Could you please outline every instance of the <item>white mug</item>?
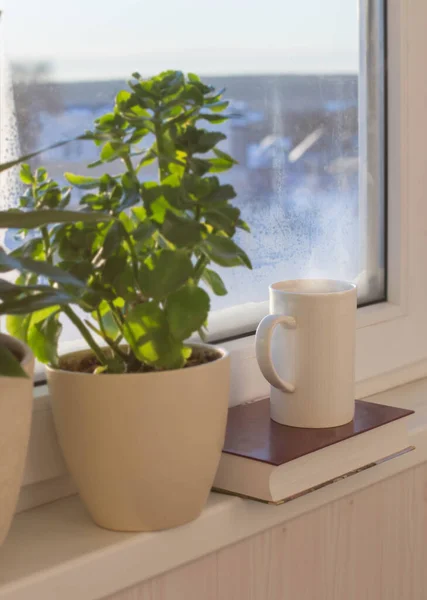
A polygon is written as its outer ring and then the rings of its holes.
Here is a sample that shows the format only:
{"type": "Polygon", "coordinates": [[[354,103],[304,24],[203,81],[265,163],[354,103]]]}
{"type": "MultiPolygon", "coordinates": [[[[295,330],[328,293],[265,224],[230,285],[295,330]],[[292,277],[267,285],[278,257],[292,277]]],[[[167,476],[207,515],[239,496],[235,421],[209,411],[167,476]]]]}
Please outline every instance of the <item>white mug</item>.
{"type": "Polygon", "coordinates": [[[314,428],[336,427],[350,422],[354,417],[355,402],[354,389],[355,340],[357,299],[356,286],[350,282],[321,279],[307,279],[274,283],[269,287],[270,305],[270,314],[261,321],[256,332],[256,355],[262,373],[271,385],[270,406],[271,419],[279,423],[295,427],[314,428]]]}

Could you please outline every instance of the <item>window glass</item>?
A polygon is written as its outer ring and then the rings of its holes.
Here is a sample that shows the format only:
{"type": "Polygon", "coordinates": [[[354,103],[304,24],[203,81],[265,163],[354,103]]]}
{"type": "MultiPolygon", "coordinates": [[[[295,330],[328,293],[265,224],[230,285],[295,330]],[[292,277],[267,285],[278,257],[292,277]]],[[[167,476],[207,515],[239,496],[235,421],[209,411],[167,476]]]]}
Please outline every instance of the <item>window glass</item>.
{"type": "MultiPolygon", "coordinates": [[[[369,172],[371,138],[367,135],[369,118],[378,125],[383,105],[370,106],[368,84],[381,90],[383,71],[381,60],[369,83],[363,65],[369,49],[361,36],[357,0],[264,0],[261,4],[244,0],[218,0],[213,4],[193,0],[145,2],[138,0],[76,0],[64,4],[55,0],[11,0],[3,3],[0,67],[0,159],[4,159],[79,134],[112,105],[113,99],[134,70],[148,76],[169,68],[198,73],[205,82],[226,90],[234,118],[219,127],[228,135],[222,147],[240,163],[222,179],[234,185],[238,195],[236,201],[253,233],[240,233],[238,241],[251,256],[255,269],[219,269],[230,294],[212,299],[214,310],[264,301],[268,295],[269,282],[300,277],[323,277],[353,280],[359,283],[359,303],[384,300],[384,191],[378,186],[369,192],[368,183],[378,174],[369,172]]],[[[97,150],[91,143],[80,141],[49,152],[38,160],[58,180],[64,171],[85,173],[85,165],[95,159],[97,150]]],[[[1,178],[1,206],[13,206],[17,195],[15,179],[10,174],[1,178]]],[[[383,140],[377,136],[378,150],[375,157],[377,169],[383,169],[383,140]]],[[[6,232],[5,246],[14,248],[13,232],[6,232]]],[[[154,176],[147,170],[147,179],[154,176]]]]}

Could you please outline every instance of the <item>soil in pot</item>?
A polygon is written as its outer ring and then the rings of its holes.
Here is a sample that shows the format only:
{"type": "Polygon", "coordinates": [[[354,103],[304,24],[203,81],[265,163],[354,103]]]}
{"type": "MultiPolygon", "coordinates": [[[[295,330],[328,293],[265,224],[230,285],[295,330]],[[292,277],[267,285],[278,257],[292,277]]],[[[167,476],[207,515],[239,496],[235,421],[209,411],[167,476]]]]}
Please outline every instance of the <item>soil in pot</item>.
{"type": "MultiPolygon", "coordinates": [[[[101,366],[95,355],[89,351],[86,353],[79,353],[61,357],[59,365],[62,370],[74,372],[87,373],[94,373],[97,368],[101,366]]],[[[188,368],[205,364],[212,362],[221,357],[221,353],[215,349],[211,349],[194,347],[191,356],[188,360],[184,368],[188,368]]],[[[137,363],[136,368],[129,372],[135,373],[154,372],[159,370],[151,366],[137,363]]]]}

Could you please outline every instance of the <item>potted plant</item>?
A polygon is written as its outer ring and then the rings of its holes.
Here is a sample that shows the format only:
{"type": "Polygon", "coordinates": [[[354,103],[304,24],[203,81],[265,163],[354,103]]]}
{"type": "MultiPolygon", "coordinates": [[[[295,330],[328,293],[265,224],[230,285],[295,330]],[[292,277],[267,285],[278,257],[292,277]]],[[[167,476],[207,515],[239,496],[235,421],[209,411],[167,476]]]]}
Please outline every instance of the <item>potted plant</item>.
{"type": "MultiPolygon", "coordinates": [[[[236,193],[231,185],[221,183],[216,174],[231,168],[236,162],[216,146],[227,136],[198,126],[201,121],[214,125],[226,121],[223,93],[203,84],[197,76],[168,71],[146,81],[135,72],[129,90],[120,91],[113,110],[99,118],[85,137],[99,146],[99,159],[89,167],[112,164],[111,169],[99,176],[64,174],[71,185],[85,191],[80,203],[93,214],[109,215],[110,222],[65,224],[40,229],[40,234],[13,252],[14,257],[43,260],[80,280],[84,290],[69,281],[63,290],[77,298],[74,306],[53,302],[41,321],[22,326],[26,314],[9,317],[9,328],[27,340],[39,360],[46,362],[55,423],[67,465],[95,522],[109,529],[134,531],[163,529],[187,522],[199,516],[209,493],[219,461],[224,438],[229,396],[229,358],[226,351],[201,343],[186,342],[197,331],[203,340],[211,301],[207,289],[220,296],[228,293],[219,275],[209,268],[212,262],[224,267],[251,266],[248,256],[233,240],[237,228],[248,230],[237,207],[230,204],[236,193]],[[89,350],[58,356],[57,350],[61,313],[69,317],[87,343],[89,350]]],[[[25,166],[24,177],[28,184],[24,205],[36,210],[47,189],[25,166]]],[[[58,194],[49,196],[50,209],[62,208],[65,200],[58,194]]]]}
{"type": "MultiPolygon", "coordinates": [[[[0,546],[6,537],[13,517],[20,489],[29,439],[32,411],[34,356],[27,344],[14,337],[0,333],[0,546]]],[[[64,292],[46,285],[34,283],[38,275],[49,275],[52,281],[69,279],[68,274],[55,267],[48,267],[48,274],[44,264],[28,258],[21,260],[8,254],[0,246],[0,271],[5,272],[19,268],[23,273],[15,284],[0,277],[0,313],[12,315],[25,309],[26,316],[22,326],[31,318],[34,324],[41,319],[46,304],[54,298],[56,302],[65,300],[64,292]]],[[[38,227],[60,222],[73,222],[82,219],[93,221],[106,217],[94,214],[81,214],[70,211],[54,211],[47,208],[42,211],[23,212],[22,210],[0,211],[0,229],[23,228],[27,231],[31,228],[38,227]]],[[[19,163],[20,159],[0,166],[0,172],[19,163]]],[[[73,302],[73,297],[69,296],[68,300],[73,302]]]]}

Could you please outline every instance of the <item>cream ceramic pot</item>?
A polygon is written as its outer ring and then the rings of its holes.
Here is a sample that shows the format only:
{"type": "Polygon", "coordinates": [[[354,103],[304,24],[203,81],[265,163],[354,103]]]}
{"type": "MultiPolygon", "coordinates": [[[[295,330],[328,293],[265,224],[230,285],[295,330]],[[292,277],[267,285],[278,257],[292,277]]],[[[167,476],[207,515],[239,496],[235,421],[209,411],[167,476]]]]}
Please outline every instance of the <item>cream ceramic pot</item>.
{"type": "Polygon", "coordinates": [[[30,432],[32,410],[34,357],[27,346],[14,338],[0,333],[0,344],[5,345],[13,352],[21,358],[21,365],[30,378],[21,378],[0,376],[0,545],[7,535],[15,510],[19,494],[25,463],[30,432]]]}
{"type": "Polygon", "coordinates": [[[47,370],[55,424],[66,462],[91,516],[98,525],[110,529],[124,531],[149,531],[173,527],[195,519],[203,509],[212,485],[220,458],[224,440],[229,396],[229,355],[223,350],[219,350],[219,358],[213,362],[185,369],[137,374],[113,374],[95,375],[52,369],[47,370]]]}
{"type": "Polygon", "coordinates": [[[271,385],[270,403],[271,419],[285,425],[308,428],[325,428],[339,426],[352,421],[355,409],[354,386],[356,318],[357,301],[356,286],[350,282],[322,279],[308,279],[278,282],[270,286],[270,314],[261,321],[256,334],[256,350],[258,362],[262,372],[271,385]]]}

